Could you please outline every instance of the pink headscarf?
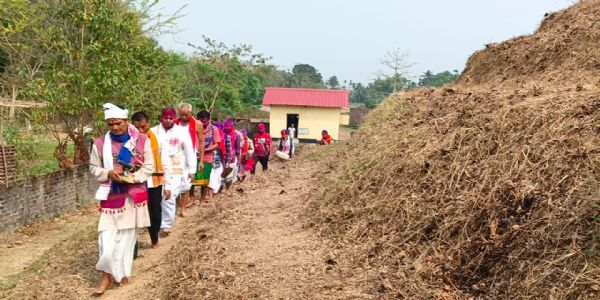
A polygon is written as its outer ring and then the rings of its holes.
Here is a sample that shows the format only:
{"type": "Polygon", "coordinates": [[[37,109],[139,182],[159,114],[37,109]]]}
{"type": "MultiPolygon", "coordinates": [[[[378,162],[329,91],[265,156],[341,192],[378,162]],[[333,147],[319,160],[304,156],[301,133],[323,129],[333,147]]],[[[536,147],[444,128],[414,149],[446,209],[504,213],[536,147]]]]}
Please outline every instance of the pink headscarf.
{"type": "Polygon", "coordinates": [[[161,113],[161,118],[165,118],[170,117],[173,119],[177,118],[176,117],[176,113],[175,109],[171,108],[164,108],[161,113]]]}
{"type": "Polygon", "coordinates": [[[264,133],[266,130],[266,125],[262,123],[259,123],[257,127],[259,132],[260,133],[264,133]]]}

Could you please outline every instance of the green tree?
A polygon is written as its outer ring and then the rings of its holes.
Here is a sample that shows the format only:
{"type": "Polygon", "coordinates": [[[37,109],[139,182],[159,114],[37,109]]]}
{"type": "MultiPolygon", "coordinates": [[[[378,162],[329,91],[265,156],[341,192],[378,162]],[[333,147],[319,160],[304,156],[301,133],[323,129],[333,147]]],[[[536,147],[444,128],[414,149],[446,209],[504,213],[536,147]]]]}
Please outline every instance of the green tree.
{"type": "Polygon", "coordinates": [[[290,87],[291,81],[291,73],[278,69],[277,66],[268,64],[259,64],[254,69],[254,73],[260,80],[261,84],[265,87],[290,87]]]}
{"type": "Polygon", "coordinates": [[[33,99],[47,103],[47,108],[35,115],[52,130],[59,144],[55,155],[63,167],[87,161],[88,156],[83,127],[101,119],[99,111],[102,104],[109,101],[133,108],[137,107],[149,109],[173,102],[178,98],[178,91],[172,66],[178,63],[177,58],[161,49],[148,35],[149,20],[142,10],[138,10],[130,1],[82,1],[74,0],[22,1],[0,0],[0,8],[11,11],[7,15],[2,10],[3,26],[0,32],[0,48],[8,54],[7,76],[3,75],[2,82],[14,84],[20,81],[22,90],[17,92],[17,98],[33,99]],[[67,156],[66,145],[70,140],[74,142],[75,152],[72,160],[67,156]],[[59,136],[58,123],[63,123],[68,137],[59,136]]]}
{"type": "Polygon", "coordinates": [[[350,97],[350,102],[355,103],[366,103],[367,101],[367,88],[361,83],[351,83],[351,88],[352,86],[350,97]]]}
{"type": "Polygon", "coordinates": [[[291,77],[291,83],[290,87],[301,88],[315,88],[320,89],[325,87],[322,76],[317,70],[316,68],[308,64],[298,64],[293,67],[291,77]]]}
{"type": "Polygon", "coordinates": [[[383,101],[386,98],[390,95],[398,91],[402,91],[407,89],[410,87],[415,85],[413,82],[402,76],[398,75],[393,77],[379,77],[367,85],[366,90],[366,98],[365,103],[368,108],[373,108],[383,101]]]}
{"type": "Polygon", "coordinates": [[[244,110],[250,107],[255,107],[261,102],[263,86],[260,77],[255,74],[261,71],[268,73],[273,71],[264,65],[268,59],[261,54],[253,53],[251,47],[247,45],[236,45],[230,46],[205,37],[202,46],[194,46],[198,51],[190,58],[190,62],[183,67],[182,72],[184,79],[183,84],[184,98],[195,106],[227,116],[244,110]]]}
{"type": "Polygon", "coordinates": [[[457,70],[453,70],[452,72],[448,71],[441,72],[434,75],[431,71],[427,71],[422,75],[420,76],[418,86],[423,87],[440,87],[444,85],[449,84],[455,81],[460,75],[457,70]]]}
{"type": "Polygon", "coordinates": [[[340,84],[338,79],[336,75],[332,76],[327,80],[326,85],[329,89],[340,89],[340,84]]]}

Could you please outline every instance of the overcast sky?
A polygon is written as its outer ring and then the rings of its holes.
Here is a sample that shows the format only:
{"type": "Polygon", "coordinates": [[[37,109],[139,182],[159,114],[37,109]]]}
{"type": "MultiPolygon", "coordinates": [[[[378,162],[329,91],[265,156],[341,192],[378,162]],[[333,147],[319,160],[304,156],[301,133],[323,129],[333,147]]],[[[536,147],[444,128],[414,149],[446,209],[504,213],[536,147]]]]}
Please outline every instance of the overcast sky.
{"type": "Polygon", "coordinates": [[[410,78],[416,78],[425,71],[462,70],[470,54],[491,42],[499,42],[519,35],[532,33],[537,28],[545,13],[562,9],[572,4],[574,0],[372,0],[253,0],[162,0],[158,5],[162,13],[169,14],[185,5],[184,16],[177,21],[178,33],[158,36],[160,43],[167,49],[188,53],[193,51],[186,43],[200,43],[203,35],[228,44],[243,43],[252,45],[255,51],[274,58],[271,62],[285,69],[291,69],[296,63],[307,63],[316,67],[326,78],[336,74],[340,80],[351,80],[365,83],[371,81],[379,71],[385,70],[379,62],[386,51],[400,48],[410,53],[409,61],[415,64],[410,70],[410,78]]]}

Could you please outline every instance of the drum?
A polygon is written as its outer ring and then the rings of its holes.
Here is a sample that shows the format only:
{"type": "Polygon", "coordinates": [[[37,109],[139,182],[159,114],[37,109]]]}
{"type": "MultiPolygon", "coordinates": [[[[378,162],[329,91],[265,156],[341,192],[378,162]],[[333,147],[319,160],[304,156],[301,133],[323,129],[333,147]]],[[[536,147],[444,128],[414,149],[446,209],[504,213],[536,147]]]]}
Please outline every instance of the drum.
{"type": "Polygon", "coordinates": [[[291,157],[287,154],[278,150],[274,153],[276,154],[274,155],[283,160],[289,160],[290,158],[291,157]]]}

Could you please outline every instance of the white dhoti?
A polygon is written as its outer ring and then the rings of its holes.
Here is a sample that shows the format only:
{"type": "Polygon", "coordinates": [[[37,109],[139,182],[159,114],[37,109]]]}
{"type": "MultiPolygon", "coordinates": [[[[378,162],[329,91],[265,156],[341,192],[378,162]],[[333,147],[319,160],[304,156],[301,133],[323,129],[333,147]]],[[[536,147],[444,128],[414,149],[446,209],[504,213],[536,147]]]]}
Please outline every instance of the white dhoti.
{"type": "Polygon", "coordinates": [[[126,201],[122,212],[113,214],[107,213],[101,213],[98,227],[99,235],[98,241],[99,249],[99,259],[96,265],[96,269],[111,274],[116,282],[120,282],[125,277],[131,277],[134,249],[137,238],[137,228],[149,227],[150,225],[148,210],[146,206],[136,207],[130,197],[126,201]]]}
{"type": "Polygon", "coordinates": [[[161,202],[162,214],[161,229],[167,229],[172,227],[174,223],[176,214],[176,200],[180,193],[181,193],[181,189],[184,184],[183,179],[185,178],[180,174],[175,175],[171,175],[173,184],[171,191],[170,189],[171,195],[170,199],[165,199],[161,202]]]}
{"type": "Polygon", "coordinates": [[[237,162],[234,164],[233,175],[233,183],[236,183],[238,181],[238,177],[240,169],[240,166],[239,162],[237,162]]]}
{"type": "Polygon", "coordinates": [[[192,186],[192,181],[187,173],[184,173],[183,177],[182,178],[182,182],[180,190],[180,193],[186,193],[190,191],[192,186]]]}
{"type": "Polygon", "coordinates": [[[216,168],[213,167],[211,171],[210,178],[208,186],[215,194],[218,193],[221,187],[222,183],[222,179],[221,175],[223,172],[223,166],[221,165],[220,167],[216,168]]]}
{"type": "Polygon", "coordinates": [[[99,259],[96,265],[96,269],[111,274],[116,282],[120,282],[125,277],[130,277],[132,272],[132,268],[134,249],[137,239],[137,233],[135,228],[130,229],[112,230],[107,230],[100,232],[98,240],[99,250],[99,259]]]}

